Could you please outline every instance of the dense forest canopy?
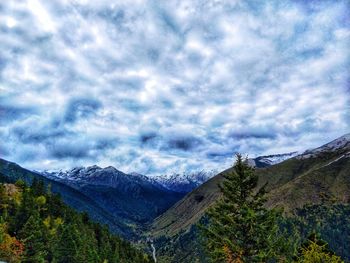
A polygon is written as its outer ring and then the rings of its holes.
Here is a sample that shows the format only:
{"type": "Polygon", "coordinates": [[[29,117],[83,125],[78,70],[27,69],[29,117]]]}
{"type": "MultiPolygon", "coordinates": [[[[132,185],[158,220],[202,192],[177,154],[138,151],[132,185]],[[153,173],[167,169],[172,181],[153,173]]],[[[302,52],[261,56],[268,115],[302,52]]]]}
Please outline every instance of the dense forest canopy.
{"type": "Polygon", "coordinates": [[[151,262],[149,256],[135,248],[129,243],[110,233],[107,227],[91,221],[86,213],[78,213],[63,203],[58,195],[51,193],[50,186],[46,190],[42,181],[34,180],[31,186],[27,186],[23,181],[18,181],[14,184],[0,183],[0,260],[4,260],[11,263],[22,262],[30,262],[34,263],[43,262],[72,263],[89,262],[93,263],[98,262],[109,262],[142,263],[151,262]]]}

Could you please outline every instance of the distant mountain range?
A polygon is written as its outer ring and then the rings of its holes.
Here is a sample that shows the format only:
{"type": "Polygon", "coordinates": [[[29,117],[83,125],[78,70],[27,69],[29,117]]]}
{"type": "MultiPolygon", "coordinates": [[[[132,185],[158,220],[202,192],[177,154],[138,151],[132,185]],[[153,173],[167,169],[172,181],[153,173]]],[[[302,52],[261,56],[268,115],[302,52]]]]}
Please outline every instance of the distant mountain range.
{"type": "MultiPolygon", "coordinates": [[[[217,174],[217,172],[213,171],[202,171],[194,173],[174,174],[154,176],[155,177],[148,177],[152,180],[160,184],[164,187],[170,190],[181,193],[188,193],[195,189],[204,183],[217,174]]],[[[262,168],[270,166],[276,164],[293,157],[299,154],[296,152],[291,152],[291,153],[262,156],[254,158],[249,158],[249,164],[254,167],[258,168],[262,168]]]]}
{"type": "MultiPolygon", "coordinates": [[[[46,185],[50,184],[53,192],[59,193],[67,204],[80,211],[87,211],[91,217],[95,220],[109,225],[112,231],[126,238],[131,239],[137,238],[142,231],[142,228],[164,212],[188,193],[210,179],[216,173],[212,172],[203,172],[184,174],[175,174],[151,177],[136,173],[126,174],[111,166],[103,168],[95,165],[88,167],[77,167],[73,169],[65,171],[46,171],[40,172],[27,170],[14,163],[0,159],[0,174],[9,181],[13,182],[19,179],[23,180],[30,184],[34,177],[38,178],[44,181],[46,185]]],[[[252,159],[256,166],[266,166],[277,158],[271,155],[252,159]]],[[[290,155],[277,155],[280,159],[285,158],[290,155]]]]}
{"type": "MultiPolygon", "coordinates": [[[[217,174],[217,171],[201,171],[194,173],[174,174],[164,175],[160,175],[152,177],[147,177],[151,180],[160,184],[169,190],[181,193],[188,193],[195,189],[204,183],[217,174]]],[[[249,164],[254,167],[258,168],[262,168],[270,166],[276,164],[293,157],[299,154],[296,152],[292,152],[290,153],[261,156],[254,158],[249,158],[249,164]]]]}
{"type": "MultiPolygon", "coordinates": [[[[126,191],[131,190],[129,188],[137,184],[145,184],[149,186],[152,185],[157,188],[185,194],[190,192],[217,174],[215,171],[202,171],[194,173],[174,174],[151,176],[146,176],[135,172],[128,174],[122,172],[111,166],[103,168],[96,165],[88,167],[76,167],[70,170],[48,171],[39,171],[37,172],[50,179],[67,184],[74,188],[79,189],[87,185],[104,186],[112,187],[116,188],[124,186],[126,191]]],[[[292,153],[261,156],[255,158],[249,159],[250,165],[259,168],[267,167],[281,162],[289,158],[296,156],[298,152],[292,152],[292,153]]]]}
{"type": "Polygon", "coordinates": [[[208,180],[215,175],[215,172],[207,172],[202,171],[195,173],[179,174],[161,175],[153,177],[151,178],[153,179],[164,187],[170,190],[181,193],[187,193],[191,191],[199,186],[208,180]]]}
{"type": "Polygon", "coordinates": [[[170,207],[177,201],[182,198],[184,194],[168,190],[158,183],[143,176],[134,174],[130,175],[124,173],[112,167],[101,168],[97,166],[93,166],[85,168],[75,168],[69,171],[53,173],[54,172],[46,172],[40,173],[27,170],[13,163],[0,159],[0,171],[1,177],[6,179],[11,182],[21,179],[30,184],[35,177],[44,181],[46,185],[50,184],[53,192],[59,193],[67,204],[80,211],[86,211],[95,220],[109,225],[111,230],[127,239],[131,240],[138,236],[140,229],[147,223],[151,221],[170,207]]]}
{"type": "Polygon", "coordinates": [[[95,165],[87,168],[75,168],[69,171],[52,173],[45,172],[41,174],[50,179],[64,184],[78,191],[86,196],[92,197],[95,202],[102,208],[107,211],[112,215],[118,218],[122,218],[129,221],[128,223],[137,225],[146,223],[148,222],[163,212],[182,197],[184,195],[167,189],[157,182],[139,174],[126,174],[111,166],[104,168],[95,165]]]}

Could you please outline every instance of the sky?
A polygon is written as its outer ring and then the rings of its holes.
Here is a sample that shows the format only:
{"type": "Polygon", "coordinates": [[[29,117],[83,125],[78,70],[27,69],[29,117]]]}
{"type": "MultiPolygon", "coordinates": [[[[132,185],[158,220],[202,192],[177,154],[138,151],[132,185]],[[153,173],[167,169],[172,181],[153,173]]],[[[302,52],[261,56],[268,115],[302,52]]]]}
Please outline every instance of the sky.
{"type": "Polygon", "coordinates": [[[234,154],[238,152],[254,156],[305,150],[319,146],[350,131],[350,4],[348,0],[340,1],[271,1],[169,0],[165,1],[145,0],[116,1],[58,0],[11,0],[0,2],[0,157],[18,163],[26,168],[38,170],[56,170],[96,164],[104,167],[111,165],[125,172],[137,172],[148,175],[193,172],[203,170],[222,170],[232,164],[234,154]]]}

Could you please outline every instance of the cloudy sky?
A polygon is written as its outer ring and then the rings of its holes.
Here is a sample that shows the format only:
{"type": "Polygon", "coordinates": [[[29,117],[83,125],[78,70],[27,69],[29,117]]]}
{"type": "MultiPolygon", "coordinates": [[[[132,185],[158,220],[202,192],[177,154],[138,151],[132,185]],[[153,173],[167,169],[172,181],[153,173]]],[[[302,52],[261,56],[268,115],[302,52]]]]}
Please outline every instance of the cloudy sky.
{"type": "Polygon", "coordinates": [[[76,166],[98,164],[102,166],[112,165],[126,172],[135,171],[149,175],[156,174],[213,169],[221,170],[231,164],[233,154],[238,151],[252,156],[301,150],[318,146],[350,131],[350,1],[248,1],[193,0],[179,1],[132,0],[128,1],[49,0],[10,0],[0,2],[0,157],[13,161],[32,169],[66,169],[76,166]]]}

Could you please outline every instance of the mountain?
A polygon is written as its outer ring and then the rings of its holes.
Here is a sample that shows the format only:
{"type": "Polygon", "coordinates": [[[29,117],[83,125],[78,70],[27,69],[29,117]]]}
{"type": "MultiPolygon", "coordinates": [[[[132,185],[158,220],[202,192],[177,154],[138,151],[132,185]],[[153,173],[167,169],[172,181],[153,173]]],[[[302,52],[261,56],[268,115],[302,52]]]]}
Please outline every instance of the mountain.
{"type": "Polygon", "coordinates": [[[298,155],[298,152],[292,152],[288,153],[282,154],[269,155],[265,156],[261,156],[254,158],[250,158],[248,161],[251,166],[258,168],[262,168],[277,164],[286,160],[294,157],[298,155]]]}
{"type": "MultiPolygon", "coordinates": [[[[203,171],[194,173],[176,174],[162,175],[151,177],[147,177],[151,180],[160,184],[169,190],[181,193],[188,193],[195,189],[213,177],[217,173],[214,171],[208,171],[210,172],[203,171]]],[[[257,168],[261,168],[270,166],[291,158],[296,156],[299,152],[289,152],[291,153],[279,154],[273,155],[261,156],[254,158],[250,158],[248,161],[250,165],[257,168]]]]}
{"type": "Polygon", "coordinates": [[[79,167],[68,171],[52,172],[43,172],[42,175],[50,179],[64,184],[76,190],[82,194],[91,198],[102,208],[113,216],[124,219],[131,226],[136,229],[141,224],[147,223],[162,213],[184,196],[183,194],[168,190],[158,183],[140,174],[126,174],[111,166],[104,168],[95,165],[90,167],[79,167]]]}
{"type": "Polygon", "coordinates": [[[27,184],[31,184],[34,178],[36,178],[43,181],[47,187],[50,184],[52,192],[60,194],[64,202],[78,211],[86,211],[92,219],[98,222],[109,225],[110,230],[121,235],[121,236],[130,238],[133,234],[132,228],[126,224],[122,218],[117,218],[113,216],[107,211],[101,208],[92,198],[81,193],[75,189],[60,182],[55,181],[38,173],[27,170],[12,162],[10,162],[0,158],[0,176],[3,182],[12,183],[20,179],[26,182],[27,184]]]}
{"type": "MultiPolygon", "coordinates": [[[[39,172],[44,176],[59,181],[69,184],[77,188],[81,187],[87,184],[99,186],[109,186],[114,188],[123,187],[127,188],[132,185],[152,185],[160,189],[165,189],[159,183],[141,174],[136,173],[126,174],[118,170],[114,167],[110,166],[103,168],[96,165],[86,167],[77,167],[70,170],[64,171],[61,170],[56,172],[52,171],[52,172],[47,171],[39,172]]],[[[123,191],[127,191],[130,189],[123,189],[123,191]]]]}
{"type": "Polygon", "coordinates": [[[215,175],[214,172],[207,172],[202,171],[195,173],[181,174],[177,174],[163,175],[152,177],[153,181],[154,180],[169,190],[181,193],[186,193],[190,192],[208,180],[215,175]]]}
{"type": "Polygon", "coordinates": [[[112,167],[101,168],[97,166],[93,166],[85,168],[75,168],[66,172],[46,172],[40,173],[27,170],[14,163],[0,159],[0,174],[6,181],[11,182],[21,179],[30,184],[34,177],[44,181],[45,185],[51,185],[51,190],[56,193],[60,194],[65,203],[80,211],[85,211],[90,215],[93,220],[109,225],[110,229],[114,232],[128,239],[138,239],[139,229],[144,224],[158,216],[177,201],[183,197],[183,194],[170,191],[166,189],[159,184],[139,175],[128,175],[112,167]]]}
{"type": "MultiPolygon", "coordinates": [[[[330,198],[336,201],[347,203],[350,199],[350,134],[347,134],[327,144],[315,149],[306,151],[301,154],[274,165],[263,168],[255,169],[259,176],[259,187],[267,183],[268,198],[267,207],[283,207],[286,214],[292,214],[295,209],[299,208],[308,203],[316,204],[321,203],[324,198],[330,198]]],[[[186,240],[185,235],[191,235],[193,225],[198,222],[205,212],[221,195],[218,185],[223,181],[223,175],[233,169],[231,168],[218,174],[188,194],[181,200],[154,221],[150,229],[150,234],[157,240],[168,240],[168,243],[173,243],[172,247],[179,245],[178,240],[186,240]]],[[[180,253],[186,250],[183,246],[180,253]]],[[[177,257],[176,252],[173,251],[174,257],[177,257]]],[[[189,255],[194,251],[187,251],[189,255]]],[[[173,248],[166,248],[170,250],[173,248]]]]}

